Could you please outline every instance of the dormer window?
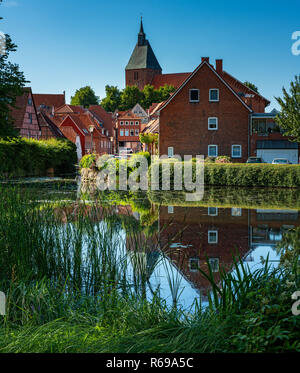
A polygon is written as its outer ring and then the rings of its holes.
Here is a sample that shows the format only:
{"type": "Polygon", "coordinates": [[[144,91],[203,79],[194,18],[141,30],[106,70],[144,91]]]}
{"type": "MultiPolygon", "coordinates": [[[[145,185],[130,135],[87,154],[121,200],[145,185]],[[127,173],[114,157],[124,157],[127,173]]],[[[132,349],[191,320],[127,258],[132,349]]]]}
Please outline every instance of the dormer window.
{"type": "Polygon", "coordinates": [[[219,100],[219,89],[210,89],[209,92],[209,101],[212,102],[218,102],[219,100]]]}
{"type": "Polygon", "coordinates": [[[190,89],[189,92],[189,102],[199,102],[199,89],[190,89]]]}
{"type": "Polygon", "coordinates": [[[33,103],[31,98],[29,98],[28,101],[28,105],[31,106],[32,106],[32,102],[33,103]]]}

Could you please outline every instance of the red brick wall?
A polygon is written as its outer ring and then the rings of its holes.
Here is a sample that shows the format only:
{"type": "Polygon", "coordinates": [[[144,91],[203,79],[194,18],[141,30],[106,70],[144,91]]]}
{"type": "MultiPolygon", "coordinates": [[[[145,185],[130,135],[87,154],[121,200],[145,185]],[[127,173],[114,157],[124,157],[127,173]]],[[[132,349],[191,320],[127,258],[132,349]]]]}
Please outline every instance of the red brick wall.
{"type": "Polygon", "coordinates": [[[168,147],[174,146],[174,154],[185,155],[201,155],[208,156],[208,144],[218,145],[218,155],[224,155],[231,156],[231,145],[235,144],[242,145],[242,158],[236,159],[239,162],[246,162],[248,155],[248,131],[249,111],[227,87],[222,82],[207,65],[204,65],[195,75],[160,113],[160,123],[159,150],[161,155],[168,154],[168,147]],[[200,103],[189,103],[189,89],[196,88],[200,90],[200,103]],[[209,88],[219,88],[219,102],[209,102],[209,88]],[[214,131],[208,130],[208,117],[218,117],[218,130],[214,131]]]}
{"type": "Polygon", "coordinates": [[[155,75],[161,74],[161,70],[143,69],[139,69],[135,70],[126,70],[125,73],[126,82],[126,86],[130,86],[137,85],[140,90],[141,90],[145,87],[144,86],[151,83],[155,75]],[[138,80],[134,80],[134,73],[137,72],[138,74],[138,80]]]}
{"type": "MultiPolygon", "coordinates": [[[[21,128],[20,129],[20,134],[22,137],[33,138],[38,139],[40,136],[40,129],[38,123],[37,115],[32,100],[32,105],[29,105],[27,100],[27,102],[26,111],[24,117],[23,123],[21,128]],[[32,119],[31,121],[29,116],[31,114],[32,119]]],[[[28,96],[28,101],[29,99],[33,100],[32,97],[31,92],[28,96]]]]}

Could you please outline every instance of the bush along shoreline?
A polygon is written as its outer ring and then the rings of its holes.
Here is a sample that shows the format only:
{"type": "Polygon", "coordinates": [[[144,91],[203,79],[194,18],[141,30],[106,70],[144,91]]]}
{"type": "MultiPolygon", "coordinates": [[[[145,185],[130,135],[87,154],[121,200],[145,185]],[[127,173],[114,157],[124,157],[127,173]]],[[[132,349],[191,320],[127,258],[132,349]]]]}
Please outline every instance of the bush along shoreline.
{"type": "Polygon", "coordinates": [[[0,139],[0,179],[21,177],[44,176],[49,172],[57,174],[75,173],[75,167],[77,160],[76,145],[67,140],[61,139],[39,140],[22,138],[0,139]]]}
{"type": "MultiPolygon", "coordinates": [[[[226,159],[226,162],[211,162],[205,161],[204,168],[204,184],[208,186],[223,186],[246,187],[264,187],[287,188],[300,188],[300,165],[284,165],[262,164],[250,164],[228,163],[226,159]]],[[[159,187],[161,190],[162,184],[162,168],[169,164],[170,169],[170,182],[171,190],[174,190],[174,165],[180,162],[174,159],[159,160],[151,161],[151,155],[147,152],[141,152],[134,155],[128,160],[111,158],[105,155],[97,159],[95,155],[87,155],[83,157],[80,163],[81,173],[85,182],[91,181],[95,181],[98,172],[104,169],[108,169],[115,165],[117,178],[118,180],[119,170],[121,166],[127,166],[128,176],[139,167],[138,159],[142,156],[146,157],[149,166],[148,177],[149,184],[151,179],[152,168],[159,167],[159,187]]],[[[194,183],[196,179],[196,164],[194,159],[192,163],[193,167],[192,176],[194,183]]]]}

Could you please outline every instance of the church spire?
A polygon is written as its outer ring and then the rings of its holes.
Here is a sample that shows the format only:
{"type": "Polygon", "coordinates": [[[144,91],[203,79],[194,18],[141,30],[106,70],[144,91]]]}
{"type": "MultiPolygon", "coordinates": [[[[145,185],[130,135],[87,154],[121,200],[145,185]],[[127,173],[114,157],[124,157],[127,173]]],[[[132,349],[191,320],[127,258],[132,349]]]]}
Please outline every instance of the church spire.
{"type": "Polygon", "coordinates": [[[142,18],[141,16],[140,31],[138,35],[138,45],[140,46],[145,45],[146,37],[145,33],[144,32],[142,18]]]}
{"type": "Polygon", "coordinates": [[[141,17],[140,30],[140,34],[144,34],[143,24],[142,19],[142,15],[141,17]]]}

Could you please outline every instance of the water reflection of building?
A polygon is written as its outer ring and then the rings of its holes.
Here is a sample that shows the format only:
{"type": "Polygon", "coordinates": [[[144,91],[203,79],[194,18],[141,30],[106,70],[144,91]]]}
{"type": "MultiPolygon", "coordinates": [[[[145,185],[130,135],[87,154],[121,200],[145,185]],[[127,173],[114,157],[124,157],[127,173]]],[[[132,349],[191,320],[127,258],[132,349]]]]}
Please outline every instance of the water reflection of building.
{"type": "Polygon", "coordinates": [[[299,212],[296,210],[268,210],[252,210],[251,215],[250,240],[252,249],[255,249],[258,245],[262,246],[263,245],[274,246],[282,240],[283,233],[290,229],[300,225],[300,221],[299,212]]]}
{"type": "Polygon", "coordinates": [[[172,261],[179,269],[184,277],[205,296],[209,287],[209,281],[202,276],[198,269],[199,268],[208,273],[207,258],[215,275],[216,282],[220,279],[220,265],[224,270],[229,271],[233,263],[233,255],[238,255],[243,257],[249,252],[249,215],[247,210],[218,208],[212,207],[207,208],[201,207],[190,208],[178,207],[162,207],[160,214],[160,226],[162,230],[160,239],[166,253],[172,261]]]}
{"type": "Polygon", "coordinates": [[[161,246],[172,262],[193,287],[199,290],[205,298],[210,288],[209,281],[198,271],[198,267],[208,273],[207,259],[209,261],[216,281],[220,281],[220,268],[222,267],[226,272],[230,271],[233,265],[233,254],[251,262],[251,254],[258,246],[267,245],[274,247],[282,238],[284,231],[300,224],[298,211],[286,210],[250,210],[238,208],[195,207],[189,208],[170,206],[161,208],[160,215],[160,225],[161,233],[160,238],[161,246]]]}

